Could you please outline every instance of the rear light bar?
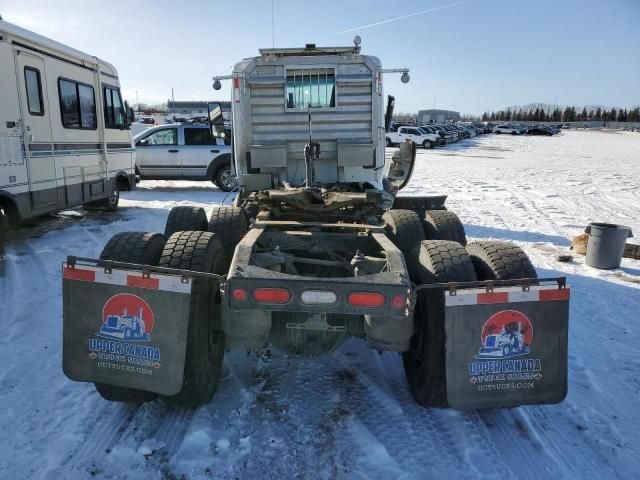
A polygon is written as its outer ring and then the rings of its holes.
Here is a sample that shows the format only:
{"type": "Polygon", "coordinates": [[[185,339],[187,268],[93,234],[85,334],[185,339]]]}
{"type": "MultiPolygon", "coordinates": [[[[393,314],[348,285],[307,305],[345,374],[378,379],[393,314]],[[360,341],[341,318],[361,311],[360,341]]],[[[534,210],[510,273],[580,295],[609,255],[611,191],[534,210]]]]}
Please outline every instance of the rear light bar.
{"type": "Polygon", "coordinates": [[[355,307],[381,307],[385,304],[385,299],[384,295],[380,293],[366,292],[355,292],[348,295],[347,300],[348,304],[355,307]]]}
{"type": "Polygon", "coordinates": [[[288,290],[283,288],[258,288],[253,291],[253,297],[256,302],[260,303],[283,304],[289,302],[291,296],[288,290]]]}

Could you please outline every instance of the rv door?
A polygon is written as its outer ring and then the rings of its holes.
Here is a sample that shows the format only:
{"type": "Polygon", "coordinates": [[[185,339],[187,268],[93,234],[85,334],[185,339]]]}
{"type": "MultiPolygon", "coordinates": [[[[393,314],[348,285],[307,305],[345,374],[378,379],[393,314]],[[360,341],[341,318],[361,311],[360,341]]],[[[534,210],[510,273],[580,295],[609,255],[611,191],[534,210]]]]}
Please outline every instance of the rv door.
{"type": "MultiPolygon", "coordinates": [[[[56,189],[56,182],[55,159],[53,155],[52,136],[50,121],[51,112],[49,105],[47,91],[47,82],[44,59],[31,53],[19,49],[14,51],[18,92],[23,123],[24,140],[31,157],[37,157],[37,161],[28,161],[30,190],[33,184],[37,184],[39,190],[56,189]]],[[[57,203],[57,195],[36,195],[33,202],[43,205],[47,203],[57,203]],[[36,196],[42,200],[35,202],[36,196]],[[44,199],[50,197],[50,201],[44,199]]],[[[51,190],[54,194],[56,190],[51,190]]]]}

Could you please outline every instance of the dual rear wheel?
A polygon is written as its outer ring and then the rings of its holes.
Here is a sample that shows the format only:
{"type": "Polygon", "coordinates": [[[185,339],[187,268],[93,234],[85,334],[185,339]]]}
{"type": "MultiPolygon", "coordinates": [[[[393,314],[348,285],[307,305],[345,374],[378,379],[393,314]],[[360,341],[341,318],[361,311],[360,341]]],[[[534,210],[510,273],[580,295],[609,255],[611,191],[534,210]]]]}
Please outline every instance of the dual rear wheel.
{"type": "MultiPolygon", "coordinates": [[[[412,282],[416,284],[427,284],[457,282],[472,282],[478,280],[510,280],[524,278],[538,278],[535,270],[525,252],[519,247],[509,242],[495,241],[477,241],[468,243],[463,225],[454,213],[444,210],[432,210],[418,213],[410,210],[390,210],[383,215],[389,237],[404,254],[412,282]]],[[[403,364],[410,391],[417,402],[426,407],[447,407],[445,332],[444,317],[444,297],[441,290],[424,289],[419,292],[414,313],[414,334],[411,339],[409,351],[403,353],[403,364]]]]}
{"type": "MultiPolygon", "coordinates": [[[[109,260],[225,275],[235,246],[246,232],[247,224],[242,209],[230,207],[215,207],[209,222],[204,210],[198,207],[181,207],[172,208],[167,221],[164,235],[141,232],[125,232],[115,235],[104,248],[100,258],[109,260]]],[[[220,329],[220,306],[221,300],[219,282],[210,278],[194,277],[191,291],[185,363],[182,389],[176,395],[163,397],[169,402],[182,407],[194,407],[208,402],[214,394],[222,368],[225,345],[224,333],[220,329]]],[[[152,392],[104,384],[96,384],[97,391],[104,398],[111,401],[134,403],[143,403],[155,399],[158,395],[152,392]]]]}

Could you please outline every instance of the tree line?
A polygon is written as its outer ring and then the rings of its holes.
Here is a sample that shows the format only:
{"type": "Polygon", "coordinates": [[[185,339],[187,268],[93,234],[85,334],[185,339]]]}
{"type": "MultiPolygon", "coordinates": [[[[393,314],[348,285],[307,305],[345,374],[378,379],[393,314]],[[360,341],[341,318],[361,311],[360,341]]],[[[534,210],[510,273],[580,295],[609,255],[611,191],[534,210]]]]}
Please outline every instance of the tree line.
{"type": "Polygon", "coordinates": [[[563,111],[559,108],[547,109],[538,107],[534,108],[509,108],[495,112],[484,112],[482,116],[482,121],[522,121],[545,122],[585,122],[589,121],[618,122],[640,122],[640,106],[629,110],[628,109],[599,107],[588,110],[585,106],[581,111],[573,106],[566,106],[563,111]]]}

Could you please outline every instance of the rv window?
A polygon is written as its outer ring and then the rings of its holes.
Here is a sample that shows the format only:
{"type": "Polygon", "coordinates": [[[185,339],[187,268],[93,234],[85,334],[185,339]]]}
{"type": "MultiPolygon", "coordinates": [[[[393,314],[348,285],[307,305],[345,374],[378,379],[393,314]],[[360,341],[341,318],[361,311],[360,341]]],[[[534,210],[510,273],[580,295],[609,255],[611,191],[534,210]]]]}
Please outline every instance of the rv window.
{"type": "Polygon", "coordinates": [[[288,69],[286,81],[286,101],[287,109],[301,110],[305,110],[309,105],[313,108],[328,108],[335,107],[335,68],[318,68],[308,69],[304,69],[288,69]]]}
{"type": "Polygon", "coordinates": [[[59,88],[61,115],[63,127],[68,128],[97,129],[97,124],[95,98],[94,90],[91,86],[68,80],[59,79],[59,88]]]}
{"type": "Polygon", "coordinates": [[[191,127],[184,129],[184,137],[185,145],[216,145],[216,139],[211,134],[209,128],[199,128],[191,127]]]}
{"type": "Polygon", "coordinates": [[[104,115],[106,128],[123,128],[125,124],[124,111],[119,90],[114,88],[104,87],[105,109],[104,115]]]}
{"type": "Polygon", "coordinates": [[[29,113],[33,115],[44,115],[44,108],[42,96],[42,92],[40,74],[39,70],[29,67],[25,67],[24,70],[26,90],[26,94],[29,113]]]}

